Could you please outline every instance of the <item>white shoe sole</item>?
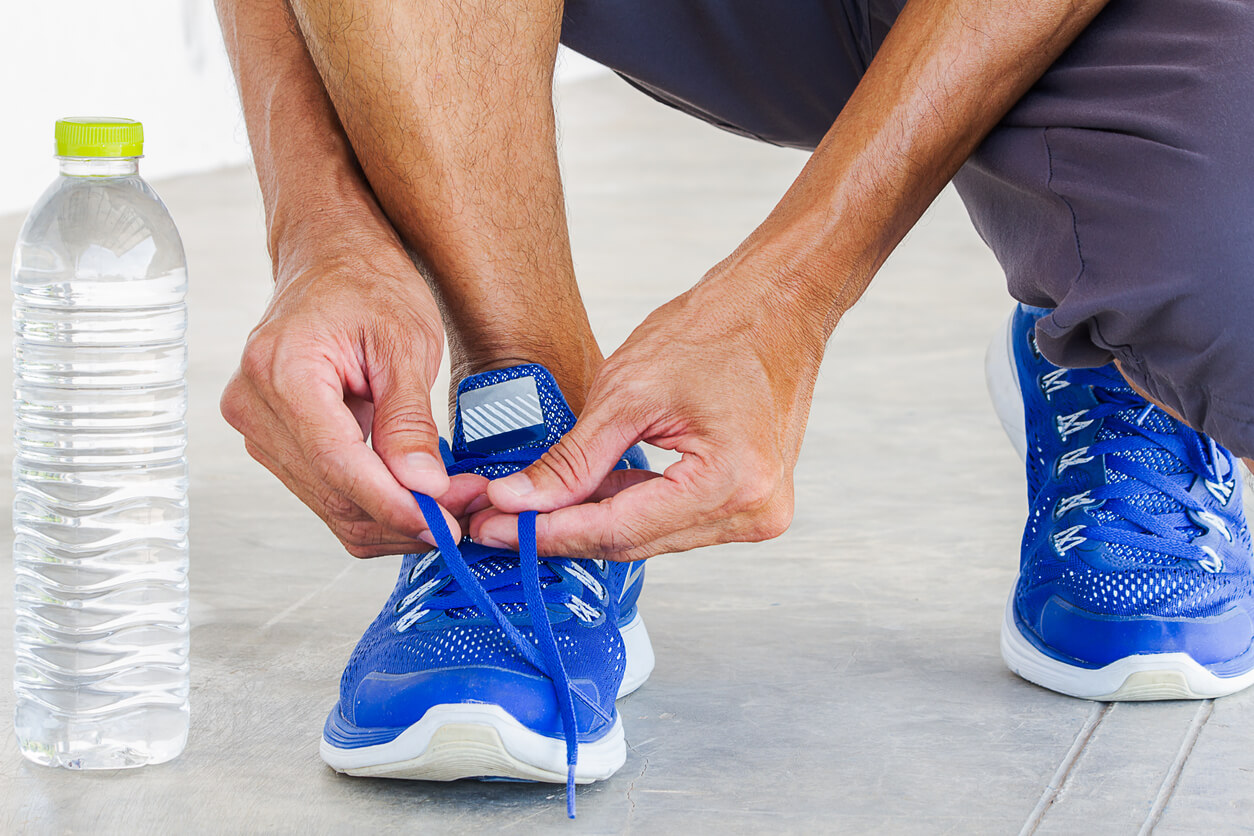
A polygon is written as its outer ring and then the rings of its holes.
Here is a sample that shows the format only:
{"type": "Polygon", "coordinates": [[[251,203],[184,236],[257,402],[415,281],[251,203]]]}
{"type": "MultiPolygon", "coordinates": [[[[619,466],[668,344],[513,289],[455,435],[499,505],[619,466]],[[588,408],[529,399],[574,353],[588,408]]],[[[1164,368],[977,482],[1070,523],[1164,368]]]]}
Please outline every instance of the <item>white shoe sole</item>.
{"type": "MultiPolygon", "coordinates": [[[[484,704],[453,704],[433,706],[419,721],[388,743],[354,749],[340,749],[322,741],[319,750],[324,761],[337,771],[356,776],[433,781],[450,781],[467,778],[503,778],[564,784],[567,778],[566,745],[562,740],[539,735],[519,723],[500,706],[484,704]]],[[[602,739],[580,745],[575,783],[587,783],[611,777],[626,760],[626,747],[620,718],[602,739]]]]}
{"type": "Polygon", "coordinates": [[[1038,685],[1069,696],[1101,701],[1135,701],[1205,699],[1226,696],[1254,685],[1254,671],[1228,678],[1216,676],[1185,653],[1146,654],[1124,657],[1098,669],[1087,669],[1067,664],[1045,655],[1025,638],[1014,621],[1012,592],[1001,629],[1001,654],[1008,667],[1019,676],[1038,685]]]}
{"type": "MultiPolygon", "coordinates": [[[[1254,671],[1228,678],[1216,676],[1185,653],[1146,654],[1124,657],[1099,669],[1088,669],[1066,664],[1043,653],[1022,634],[1013,617],[1014,589],[1018,587],[1015,581],[1001,628],[1000,646],[1003,660],[1014,673],[1035,684],[1066,695],[1101,701],[1136,701],[1213,698],[1232,694],[1254,684],[1254,671]]],[[[1027,443],[1022,397],[1013,358],[1011,315],[987,349],[985,364],[986,381],[997,415],[1021,459],[1026,459],[1027,443]]],[[[1248,489],[1244,498],[1248,511],[1251,500],[1248,489]]],[[[1249,486],[1249,474],[1244,472],[1249,486]]]]}
{"type": "MultiPolygon", "coordinates": [[[[498,705],[457,703],[432,706],[420,720],[388,743],[352,749],[335,747],[323,739],[320,744],[321,758],[336,771],[356,776],[435,781],[450,781],[468,778],[500,778],[564,784],[567,778],[565,742],[529,730],[498,705]]],[[[626,761],[626,745],[620,717],[601,740],[580,744],[575,783],[587,783],[610,778],[626,761]]],[[[617,697],[625,696],[641,686],[654,668],[654,656],[649,637],[639,612],[622,630],[627,666],[617,697]]]]}

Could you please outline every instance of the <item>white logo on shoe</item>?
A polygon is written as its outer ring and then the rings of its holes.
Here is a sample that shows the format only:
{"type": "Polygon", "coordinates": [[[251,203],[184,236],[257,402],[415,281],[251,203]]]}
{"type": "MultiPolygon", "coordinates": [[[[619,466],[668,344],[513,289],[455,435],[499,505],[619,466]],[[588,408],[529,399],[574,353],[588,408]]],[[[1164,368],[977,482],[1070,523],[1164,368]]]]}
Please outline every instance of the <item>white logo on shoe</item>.
{"type": "Polygon", "coordinates": [[[1072,510],[1078,507],[1082,507],[1097,502],[1091,498],[1091,490],[1086,490],[1081,493],[1066,497],[1059,501],[1055,514],[1056,517],[1060,517],[1072,510]]]}
{"type": "Polygon", "coordinates": [[[464,436],[468,443],[512,431],[543,425],[545,421],[535,380],[530,377],[522,377],[464,392],[459,396],[458,401],[464,436]]]}
{"type": "Polygon", "coordinates": [[[1226,505],[1230,499],[1236,487],[1235,479],[1224,482],[1218,482],[1206,480],[1204,483],[1207,490],[1222,504],[1226,505]]]}

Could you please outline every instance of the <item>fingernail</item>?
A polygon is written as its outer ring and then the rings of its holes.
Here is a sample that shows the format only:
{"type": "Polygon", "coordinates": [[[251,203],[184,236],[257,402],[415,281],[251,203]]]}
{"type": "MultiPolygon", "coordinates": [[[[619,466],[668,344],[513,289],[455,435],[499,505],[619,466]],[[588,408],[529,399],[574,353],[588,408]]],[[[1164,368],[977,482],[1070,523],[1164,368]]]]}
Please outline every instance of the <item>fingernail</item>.
{"type": "Polygon", "coordinates": [[[528,495],[534,491],[534,485],[528,476],[524,473],[519,472],[504,478],[499,481],[503,488],[507,490],[516,496],[524,496],[528,495]]]}
{"type": "Polygon", "coordinates": [[[438,546],[433,535],[428,529],[418,534],[417,539],[432,546],[438,546]]]}
{"type": "Polygon", "coordinates": [[[404,455],[401,472],[397,473],[398,480],[411,490],[417,490],[434,495],[441,493],[445,490],[446,476],[442,462],[427,452],[415,452],[404,455]]]}
{"type": "Polygon", "coordinates": [[[414,452],[406,455],[405,460],[406,466],[410,469],[414,471],[429,473],[442,473],[444,469],[442,463],[429,453],[423,452],[414,452]]]}
{"type": "Polygon", "coordinates": [[[509,548],[509,545],[503,541],[493,537],[484,537],[482,536],[474,542],[482,546],[490,548],[509,548]]]}

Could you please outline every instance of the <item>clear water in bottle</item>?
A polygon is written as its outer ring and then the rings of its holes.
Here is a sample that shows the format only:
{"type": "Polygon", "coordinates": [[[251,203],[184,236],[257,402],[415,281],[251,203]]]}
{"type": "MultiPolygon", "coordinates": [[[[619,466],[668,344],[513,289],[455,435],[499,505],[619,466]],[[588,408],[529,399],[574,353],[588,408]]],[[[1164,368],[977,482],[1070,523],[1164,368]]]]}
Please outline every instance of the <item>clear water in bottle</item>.
{"type": "Polygon", "coordinates": [[[117,768],[164,762],[183,751],[188,730],[188,524],[186,446],[186,266],[181,240],[163,203],[137,172],[143,129],[127,120],[62,120],[56,125],[60,175],[34,206],[22,229],[13,260],[15,408],[14,507],[16,598],[16,733],[23,754],[36,762],[78,769],[117,768]]]}

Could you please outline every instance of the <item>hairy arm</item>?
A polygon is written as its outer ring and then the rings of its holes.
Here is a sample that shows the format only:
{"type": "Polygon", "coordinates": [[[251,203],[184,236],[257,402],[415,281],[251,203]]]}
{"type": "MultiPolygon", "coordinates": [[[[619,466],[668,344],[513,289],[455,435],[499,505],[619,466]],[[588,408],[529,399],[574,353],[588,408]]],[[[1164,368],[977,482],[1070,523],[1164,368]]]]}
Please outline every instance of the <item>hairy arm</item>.
{"type": "Polygon", "coordinates": [[[884,260],[989,131],[1102,9],[1104,0],[909,0],[855,92],[800,175],[770,215],[732,255],[711,270],[694,288],[654,312],[603,365],[577,428],[528,471],[489,485],[493,507],[471,520],[471,535],[488,544],[515,544],[515,513],[530,507],[545,511],[537,520],[538,543],[543,552],[634,559],[716,543],[774,537],[786,530],[793,511],[792,477],[824,348],[839,318],[859,298],[884,260]],[[626,445],[642,439],[684,453],[661,477],[610,470],[626,445]]]}
{"type": "MultiPolygon", "coordinates": [[[[285,0],[217,0],[218,16],[238,83],[264,203],[275,284],[275,295],[245,348],[241,364],[222,395],[222,413],[245,437],[246,449],[326,522],[351,553],[361,557],[418,550],[427,527],[408,489],[440,496],[446,507],[459,507],[439,458],[429,394],[439,367],[443,339],[436,304],[365,178],[285,0]]],[[[468,499],[476,486],[463,484],[468,499]]]]}
{"type": "Polygon", "coordinates": [[[396,239],[363,175],[285,0],[217,0],[216,4],[226,46],[236,76],[266,213],[269,252],[276,262],[308,240],[335,233],[373,235],[383,240],[396,239]]]}
{"type": "Polygon", "coordinates": [[[804,309],[824,313],[821,332],[828,336],[840,315],[858,298],[883,262],[983,139],[1102,9],[1108,0],[911,0],[904,8],[857,89],[794,184],[768,218],[710,278],[747,275],[750,264],[784,265],[785,274],[772,283],[772,293],[799,297],[804,309]]]}

